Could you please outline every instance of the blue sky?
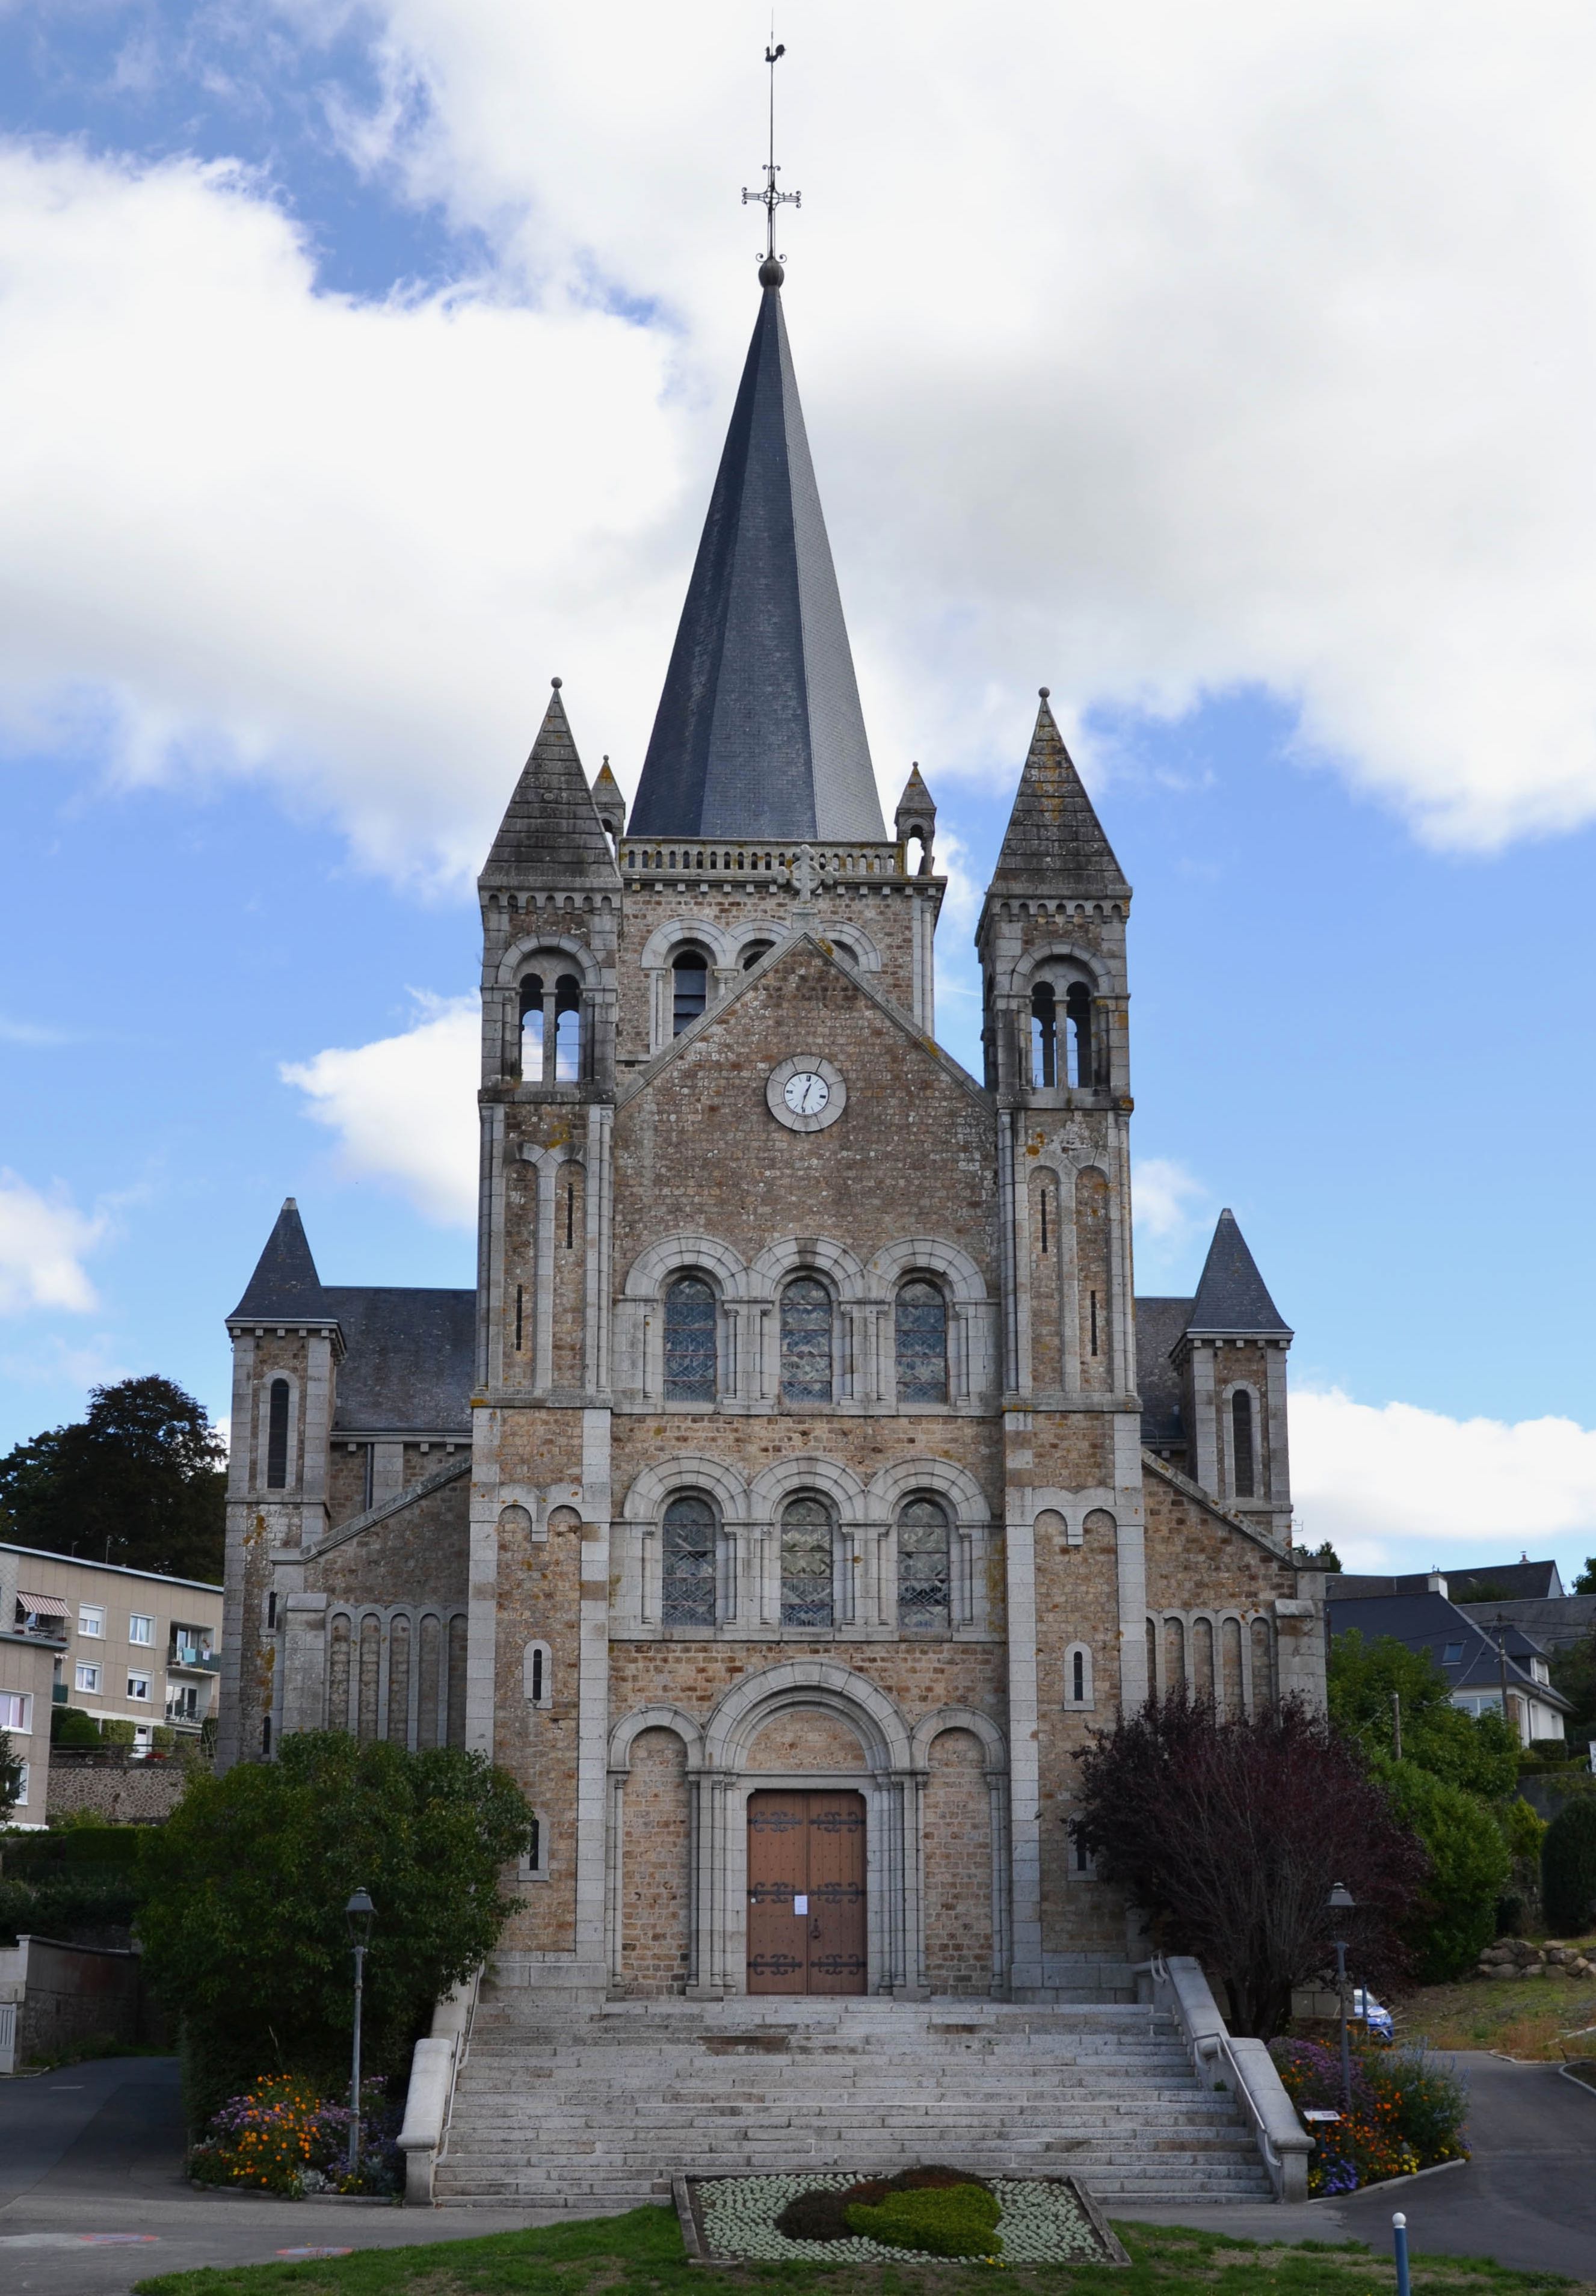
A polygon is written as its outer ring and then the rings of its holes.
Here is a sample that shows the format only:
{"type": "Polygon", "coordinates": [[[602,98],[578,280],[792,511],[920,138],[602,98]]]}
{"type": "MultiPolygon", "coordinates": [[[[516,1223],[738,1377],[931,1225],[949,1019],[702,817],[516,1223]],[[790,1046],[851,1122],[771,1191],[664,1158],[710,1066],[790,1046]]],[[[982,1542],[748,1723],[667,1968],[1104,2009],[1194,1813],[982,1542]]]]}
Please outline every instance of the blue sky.
{"type": "MultiPolygon", "coordinates": [[[[1086,135],[1071,233],[1057,239],[1011,155],[997,65],[954,132],[958,12],[931,10],[915,119],[888,107],[889,23],[828,104],[822,62],[851,40],[846,12],[811,5],[793,45],[789,321],[887,804],[917,756],[956,870],[942,935],[941,1034],[974,1063],[973,892],[993,857],[1041,681],[1050,682],[1131,882],[1139,1288],[1189,1290],[1220,1205],[1232,1205],[1291,1323],[1302,1528],[1393,1568],[1596,1548],[1588,1168],[1596,701],[1588,655],[1590,552],[1580,334],[1596,248],[1588,184],[1518,145],[1497,154],[1511,216],[1471,213],[1482,92],[1422,69],[1443,18],[1405,11],[1415,56],[1394,62],[1374,12],[1220,10],[1201,48],[1148,69],[1145,35],[1186,38],[1178,12],[1142,7],[1123,39],[1067,22],[1081,102],[1118,121],[1112,161],[1086,135]],[[859,156],[873,91],[893,164],[939,163],[927,206],[941,250],[920,280],[882,262],[893,173],[859,156]],[[1213,147],[1169,136],[1181,86],[1224,71],[1213,147]],[[1479,309],[1512,316],[1511,344],[1478,353],[1479,309]],[[1436,190],[1456,184],[1457,237],[1436,234],[1436,190]],[[968,283],[980,277],[981,357],[971,357],[968,283]],[[1341,175],[1347,106],[1366,131],[1341,175]]],[[[758,29],[746,7],[704,7],[667,60],[641,11],[616,11],[609,53],[538,8],[62,6],[0,6],[0,316],[20,384],[21,443],[0,453],[0,564],[13,638],[0,642],[0,1443],[78,1413],[89,1379],[159,1368],[226,1410],[226,1313],[288,1192],[330,1280],[469,1283],[466,1046],[477,930],[469,880],[559,668],[583,756],[634,779],[753,305],[750,226],[735,197],[758,161],[758,29]],[[649,98],[662,72],[693,83],[688,114],[649,98]]],[[[1054,19],[1016,6],[1016,35],[1053,37],[1054,19]]],[[[1534,42],[1496,61],[1533,78],[1534,42]]]]}

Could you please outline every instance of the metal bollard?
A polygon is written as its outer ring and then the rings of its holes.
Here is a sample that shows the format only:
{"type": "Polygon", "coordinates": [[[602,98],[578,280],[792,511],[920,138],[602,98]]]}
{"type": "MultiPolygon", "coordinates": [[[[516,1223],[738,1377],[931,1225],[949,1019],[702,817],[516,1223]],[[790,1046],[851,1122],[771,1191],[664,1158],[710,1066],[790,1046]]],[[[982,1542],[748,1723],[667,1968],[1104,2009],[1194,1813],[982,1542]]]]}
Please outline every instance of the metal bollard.
{"type": "Polygon", "coordinates": [[[1393,2217],[1393,2230],[1397,2296],[1411,2296],[1411,2291],[1406,2220],[1404,2213],[1397,2212],[1393,2217]]]}

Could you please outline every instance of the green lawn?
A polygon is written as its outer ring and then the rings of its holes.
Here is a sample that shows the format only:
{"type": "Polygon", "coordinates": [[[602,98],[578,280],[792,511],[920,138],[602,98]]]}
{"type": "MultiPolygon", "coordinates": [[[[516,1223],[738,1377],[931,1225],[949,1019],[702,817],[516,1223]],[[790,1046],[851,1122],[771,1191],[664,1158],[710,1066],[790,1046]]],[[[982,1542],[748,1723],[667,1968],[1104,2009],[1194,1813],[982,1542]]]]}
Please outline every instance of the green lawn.
{"type": "MultiPolygon", "coordinates": [[[[989,2296],[992,2270],[950,2266],[815,2268],[788,2264],[705,2269],[687,2265],[672,2210],[649,2207],[621,2216],[473,2240],[358,2253],[339,2260],[259,2266],[160,2276],[136,2283],[136,2296],[259,2296],[290,2289],[307,2296],[706,2296],[706,2291],[799,2292],[812,2286],[831,2296],[868,2290],[872,2296],[989,2296]]],[[[1205,2233],[1123,2224],[1115,2226],[1134,2260],[1131,2267],[1057,2267],[1014,2272],[1006,2277],[1057,2296],[1174,2296],[1174,2291],[1200,2290],[1223,2296],[1379,2296],[1394,2288],[1394,2267],[1356,2243],[1269,2247],[1205,2233]]],[[[1584,2286],[1554,2275],[1513,2272],[1483,2261],[1426,2256],[1414,2259],[1414,2296],[1528,2296],[1584,2286]]],[[[301,2236],[306,2244],[339,2238],[322,2210],[309,2210],[301,2236]]]]}

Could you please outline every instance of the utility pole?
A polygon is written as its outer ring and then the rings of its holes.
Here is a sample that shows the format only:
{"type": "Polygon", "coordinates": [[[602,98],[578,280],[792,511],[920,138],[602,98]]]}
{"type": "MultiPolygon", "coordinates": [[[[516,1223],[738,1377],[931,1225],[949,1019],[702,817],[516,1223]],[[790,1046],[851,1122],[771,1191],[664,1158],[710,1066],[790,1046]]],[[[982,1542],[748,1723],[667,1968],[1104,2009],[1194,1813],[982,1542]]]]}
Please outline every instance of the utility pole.
{"type": "Polygon", "coordinates": [[[1394,1759],[1400,1761],[1403,1758],[1401,1703],[1400,1692],[1394,1691],[1390,1695],[1393,1711],[1393,1740],[1394,1759]]]}

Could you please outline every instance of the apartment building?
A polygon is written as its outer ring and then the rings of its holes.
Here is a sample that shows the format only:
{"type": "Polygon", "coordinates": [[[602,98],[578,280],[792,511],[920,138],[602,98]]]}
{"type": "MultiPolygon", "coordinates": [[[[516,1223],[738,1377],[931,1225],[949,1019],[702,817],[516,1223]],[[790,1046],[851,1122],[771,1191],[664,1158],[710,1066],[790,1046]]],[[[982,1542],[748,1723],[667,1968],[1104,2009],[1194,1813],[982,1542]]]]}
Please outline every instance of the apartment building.
{"type": "MultiPolygon", "coordinates": [[[[156,1726],[164,1724],[195,1736],[217,1710],[223,1587],[114,1565],[0,1544],[0,1686],[9,1683],[9,1671],[21,1671],[21,1651],[49,1650],[50,1668],[42,1704],[77,1706],[101,1721],[111,1718],[132,1723],[135,1751],[148,1751],[156,1726]]],[[[28,1735],[48,1742],[48,1720],[40,1712],[41,1693],[36,1682],[11,1696],[30,1695],[36,1702],[28,1735]]]]}

